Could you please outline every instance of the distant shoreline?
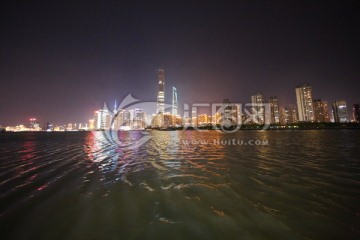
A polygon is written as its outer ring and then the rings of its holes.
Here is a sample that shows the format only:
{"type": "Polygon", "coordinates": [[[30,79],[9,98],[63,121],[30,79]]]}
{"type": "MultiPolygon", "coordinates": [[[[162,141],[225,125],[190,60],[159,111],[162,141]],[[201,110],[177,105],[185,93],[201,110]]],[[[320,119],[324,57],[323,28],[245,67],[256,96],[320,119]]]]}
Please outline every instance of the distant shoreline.
{"type": "MultiPolygon", "coordinates": [[[[234,125],[230,127],[223,127],[224,130],[236,130],[234,129],[241,130],[314,130],[349,129],[360,129],[360,123],[295,123],[297,124],[281,125],[270,125],[266,127],[264,125],[252,124],[234,125]]],[[[196,127],[192,126],[184,127],[180,127],[154,128],[149,128],[147,129],[154,130],[166,131],[173,130],[212,130],[218,130],[222,129],[220,124],[214,125],[208,124],[210,125],[196,127]]]]}
{"type": "MultiPolygon", "coordinates": [[[[254,125],[256,124],[249,125],[233,126],[222,129],[226,131],[236,130],[234,131],[247,130],[337,130],[344,129],[355,130],[360,129],[360,123],[296,123],[298,124],[280,125],[271,125],[264,129],[264,125],[254,125]]],[[[208,125],[204,126],[192,127],[194,126],[182,127],[150,128],[139,130],[128,130],[131,131],[153,131],[151,130],[160,131],[167,131],[198,130],[222,130],[221,125],[212,126],[214,125],[208,125]]],[[[89,132],[93,130],[76,130],[74,131],[0,131],[0,133],[18,133],[41,132],[51,133],[55,132],[65,132],[69,133],[74,132],[89,132]]],[[[117,130],[124,133],[128,131],[117,130]]],[[[106,131],[104,130],[94,130],[97,131],[106,131]]]]}

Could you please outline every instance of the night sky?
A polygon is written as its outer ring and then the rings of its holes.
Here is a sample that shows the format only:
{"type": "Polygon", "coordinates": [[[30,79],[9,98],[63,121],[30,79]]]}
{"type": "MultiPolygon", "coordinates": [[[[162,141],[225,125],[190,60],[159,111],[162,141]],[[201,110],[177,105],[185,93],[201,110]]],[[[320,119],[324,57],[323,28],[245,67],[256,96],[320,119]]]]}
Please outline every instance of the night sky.
{"type": "Polygon", "coordinates": [[[57,124],[87,122],[93,115],[94,110],[99,109],[105,101],[112,105],[115,99],[119,101],[129,93],[143,101],[155,101],[157,93],[157,70],[164,67],[166,79],[166,102],[171,103],[171,86],[178,88],[179,104],[201,102],[220,102],[227,97],[233,102],[249,102],[251,95],[261,91],[265,97],[278,96],[281,106],[296,103],[295,88],[298,84],[307,83],[313,86],[313,96],[331,102],[340,99],[346,100],[350,111],[352,104],[360,102],[360,1],[194,1],[76,1],[48,1],[49,3],[30,1],[8,1],[0,4],[0,81],[0,126],[27,123],[29,117],[37,117],[42,124],[49,122],[57,124]]]}

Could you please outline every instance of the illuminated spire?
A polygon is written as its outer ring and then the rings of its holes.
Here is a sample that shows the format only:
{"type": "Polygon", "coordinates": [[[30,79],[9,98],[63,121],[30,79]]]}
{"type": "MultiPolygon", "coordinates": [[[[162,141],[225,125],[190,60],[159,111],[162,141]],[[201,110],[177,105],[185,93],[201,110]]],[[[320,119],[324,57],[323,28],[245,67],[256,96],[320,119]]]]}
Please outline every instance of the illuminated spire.
{"type": "Polygon", "coordinates": [[[165,92],[164,94],[165,86],[165,82],[164,69],[159,69],[158,74],[158,80],[159,88],[157,100],[157,113],[164,113],[164,108],[165,92]]]}
{"type": "Polygon", "coordinates": [[[176,116],[177,114],[178,116],[178,104],[177,95],[177,91],[175,87],[173,87],[172,98],[172,114],[176,116]]]}

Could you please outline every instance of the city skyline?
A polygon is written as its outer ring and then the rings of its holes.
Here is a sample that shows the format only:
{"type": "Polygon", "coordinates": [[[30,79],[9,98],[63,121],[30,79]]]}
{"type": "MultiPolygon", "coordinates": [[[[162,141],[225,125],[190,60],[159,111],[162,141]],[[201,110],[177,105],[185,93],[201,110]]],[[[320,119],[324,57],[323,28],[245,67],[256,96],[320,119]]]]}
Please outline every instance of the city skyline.
{"type": "MultiPolygon", "coordinates": [[[[264,1],[245,3],[234,1],[223,3],[212,1],[206,4],[178,2],[168,3],[160,2],[137,4],[129,3],[110,3],[105,1],[101,3],[75,3],[68,5],[63,3],[23,4],[16,2],[6,2],[1,9],[1,46],[0,75],[3,85],[0,91],[0,125],[19,124],[34,116],[43,123],[85,122],[94,108],[101,108],[104,101],[109,103],[131,92],[135,98],[153,102],[157,86],[152,84],[160,67],[166,69],[167,86],[174,86],[181,95],[179,102],[179,112],[183,103],[206,102],[218,102],[228,98],[235,102],[248,102],[250,97],[260,90],[265,97],[277,96],[281,108],[297,102],[292,89],[298,84],[307,83],[313,87],[313,96],[328,102],[329,106],[337,100],[346,99],[349,115],[353,105],[359,103],[359,48],[360,35],[358,27],[360,20],[357,13],[359,8],[356,1],[319,3],[310,5],[305,2],[295,4],[275,2],[268,4],[264,1]]],[[[172,88],[165,88],[165,96],[172,96],[172,88]]]]}
{"type": "MultiPolygon", "coordinates": [[[[177,109],[178,109],[177,90],[173,85],[172,90],[172,94],[171,105],[166,103],[166,99],[164,94],[165,88],[165,69],[158,69],[158,88],[156,104],[156,109],[151,110],[156,112],[146,112],[141,107],[141,101],[134,99],[138,107],[133,107],[119,108],[115,99],[114,110],[110,110],[105,102],[102,109],[96,110],[93,117],[87,123],[69,123],[61,125],[46,122],[46,127],[41,128],[39,121],[35,118],[29,118],[30,123],[28,128],[25,123],[14,126],[6,126],[6,129],[12,131],[33,131],[50,130],[61,131],[110,129],[119,130],[138,130],[150,127],[199,126],[205,124],[219,124],[223,125],[221,118],[226,119],[225,115],[231,114],[226,111],[232,103],[229,99],[225,98],[223,102],[224,110],[224,116],[217,116],[218,112],[213,115],[200,112],[197,109],[192,111],[191,116],[179,115],[177,109]]],[[[296,102],[296,106],[291,104],[286,106],[279,105],[277,96],[273,96],[265,100],[261,92],[251,96],[251,100],[252,110],[249,109],[254,115],[258,122],[247,122],[243,114],[241,117],[239,110],[241,107],[238,102],[230,108],[235,117],[231,121],[236,121],[231,124],[260,124],[285,125],[310,122],[319,123],[346,123],[355,122],[359,123],[358,104],[353,104],[353,108],[350,113],[347,109],[347,102],[344,100],[336,100],[333,104],[331,113],[329,113],[328,102],[320,99],[313,98],[311,85],[305,83],[296,86],[295,90],[296,102]],[[270,109],[266,110],[266,104],[270,109]],[[233,107],[237,110],[233,113],[233,107]]],[[[193,106],[200,106],[205,103],[197,103],[193,106]]]]}

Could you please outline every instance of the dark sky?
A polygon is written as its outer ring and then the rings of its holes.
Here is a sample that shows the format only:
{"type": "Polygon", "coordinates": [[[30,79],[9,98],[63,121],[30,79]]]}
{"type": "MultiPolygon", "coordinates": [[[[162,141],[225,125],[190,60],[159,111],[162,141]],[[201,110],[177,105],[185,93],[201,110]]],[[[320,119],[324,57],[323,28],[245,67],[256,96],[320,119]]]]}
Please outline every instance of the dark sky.
{"type": "Polygon", "coordinates": [[[313,88],[314,98],[321,98],[330,102],[339,99],[346,99],[349,108],[360,101],[360,1],[208,1],[177,1],[69,1],[43,1],[39,3],[32,1],[9,1],[0,4],[0,82],[0,125],[13,125],[27,122],[28,117],[36,117],[43,123],[48,121],[58,124],[73,122],[86,122],[105,100],[113,105],[115,99],[120,100],[129,93],[142,100],[151,101],[156,100],[157,88],[157,68],[165,68],[166,80],[166,101],[170,103],[171,87],[177,86],[180,104],[200,102],[220,102],[227,97],[233,102],[249,102],[252,94],[261,91],[265,97],[278,96],[281,105],[295,103],[295,86],[301,83],[309,83],[313,88]]]}

